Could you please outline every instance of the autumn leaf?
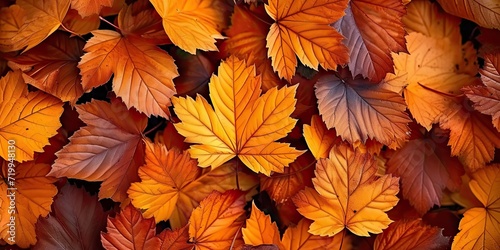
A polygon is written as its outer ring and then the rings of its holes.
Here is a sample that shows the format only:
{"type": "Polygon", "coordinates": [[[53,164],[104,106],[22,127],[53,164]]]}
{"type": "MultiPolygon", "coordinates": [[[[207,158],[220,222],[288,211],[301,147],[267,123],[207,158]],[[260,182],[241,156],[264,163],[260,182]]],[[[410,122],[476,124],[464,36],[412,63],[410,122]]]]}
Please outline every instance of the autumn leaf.
{"type": "MultiPolygon", "coordinates": [[[[180,228],[186,224],[191,213],[200,203],[204,199],[214,190],[222,192],[237,188],[235,177],[236,167],[232,164],[226,164],[214,170],[203,173],[201,169],[197,167],[197,162],[191,158],[187,152],[180,152],[174,148],[169,150],[163,145],[156,143],[145,141],[146,157],[146,165],[139,167],[139,175],[141,182],[132,183],[128,193],[133,205],[138,208],[145,209],[144,216],[148,218],[154,217],[157,222],[168,219],[173,228],[180,228]]],[[[240,171],[237,176],[239,183],[240,190],[248,191],[255,187],[257,183],[256,178],[240,171]]]]}
{"type": "Polygon", "coordinates": [[[343,38],[335,29],[328,25],[340,19],[344,14],[343,10],[347,7],[348,0],[295,1],[291,0],[271,0],[265,7],[267,12],[275,22],[271,25],[267,38],[268,57],[272,57],[272,65],[275,71],[277,71],[280,78],[284,78],[289,81],[294,76],[298,57],[302,64],[317,70],[320,64],[325,70],[331,69],[335,70],[339,64],[341,65],[347,63],[349,59],[347,48],[341,42],[343,38]]]}
{"type": "Polygon", "coordinates": [[[182,49],[192,54],[196,54],[196,50],[200,49],[204,51],[218,51],[215,45],[216,39],[224,39],[220,32],[225,26],[223,2],[218,0],[172,1],[150,0],[151,3],[162,18],[165,31],[173,43],[182,49]]]}
{"type": "Polygon", "coordinates": [[[12,39],[12,43],[16,44],[16,48],[24,48],[23,53],[39,44],[59,28],[65,16],[69,9],[70,4],[70,0],[50,1],[52,0],[19,0],[15,2],[24,10],[25,16],[25,21],[16,34],[12,39]]]}
{"type": "Polygon", "coordinates": [[[69,38],[68,35],[61,32],[56,32],[44,41],[29,51],[13,58],[9,58],[9,67],[23,70],[23,76],[26,82],[40,89],[57,97],[63,101],[69,101],[73,106],[83,93],[78,67],[76,67],[81,56],[84,43],[80,38],[69,38]]]}
{"type": "Polygon", "coordinates": [[[41,218],[36,225],[36,234],[38,238],[37,244],[32,248],[36,250],[42,249],[99,249],[101,245],[99,232],[105,228],[107,215],[103,210],[101,204],[97,201],[97,197],[93,197],[83,190],[66,184],[60,191],[54,203],[54,212],[46,218],[41,218]]]}
{"type": "Polygon", "coordinates": [[[27,93],[26,86],[21,79],[21,74],[17,73],[8,73],[8,75],[0,79],[0,86],[8,86],[1,91],[2,100],[0,102],[0,154],[2,158],[7,159],[9,141],[15,141],[16,153],[15,160],[21,162],[33,159],[34,152],[42,152],[43,147],[48,144],[49,138],[56,134],[58,129],[61,125],[59,118],[63,111],[62,102],[56,98],[39,91],[27,93]]]}
{"type": "Polygon", "coordinates": [[[266,13],[263,5],[256,6],[252,4],[248,9],[239,5],[235,5],[234,9],[234,13],[231,18],[232,25],[225,32],[229,38],[221,46],[221,52],[229,54],[245,60],[250,65],[255,64],[256,69],[258,74],[262,75],[262,87],[264,92],[274,87],[282,85],[280,80],[275,73],[271,64],[271,59],[268,58],[266,44],[266,37],[269,31],[270,25],[262,21],[269,19],[266,13]]]}
{"type": "Polygon", "coordinates": [[[449,1],[437,0],[443,9],[447,12],[452,14],[463,18],[468,19],[482,26],[487,28],[491,28],[500,29],[500,12],[498,2],[494,0],[459,0],[449,1]]]}
{"type": "Polygon", "coordinates": [[[223,193],[215,191],[202,201],[198,207],[193,211],[189,221],[189,232],[190,242],[194,244],[196,249],[229,249],[233,241],[244,222],[244,216],[245,212],[243,208],[245,204],[244,193],[237,190],[231,190],[223,193]]]}
{"type": "Polygon", "coordinates": [[[174,81],[178,96],[184,96],[188,95],[193,97],[199,94],[204,95],[208,95],[208,84],[212,75],[216,69],[214,63],[210,60],[210,56],[205,55],[202,53],[197,53],[196,55],[192,55],[180,49],[175,48],[175,51],[172,55],[179,69],[179,77],[175,78],[174,81]]]}
{"type": "Polygon", "coordinates": [[[303,129],[303,134],[309,149],[314,156],[317,160],[321,158],[327,158],[331,148],[336,144],[340,143],[341,141],[340,137],[337,137],[335,129],[328,129],[324,123],[318,115],[314,115],[311,120],[311,125],[304,124],[303,129]]]}
{"type": "Polygon", "coordinates": [[[22,43],[14,43],[13,39],[19,31],[25,21],[25,14],[24,10],[18,5],[10,5],[12,6],[1,8],[0,11],[0,52],[5,52],[18,50],[22,49],[22,43]]]}
{"type": "Polygon", "coordinates": [[[452,245],[452,249],[496,249],[500,247],[500,227],[498,223],[500,219],[500,166],[495,164],[481,169],[472,174],[472,179],[469,184],[471,190],[484,207],[475,207],[467,210],[460,222],[459,228],[460,232],[455,237],[452,245]]]}
{"type": "Polygon", "coordinates": [[[81,17],[75,9],[70,9],[67,13],[65,17],[62,22],[62,26],[58,29],[61,30],[66,30],[62,27],[63,25],[66,29],[71,31],[71,37],[76,36],[82,36],[87,34],[94,30],[98,29],[100,25],[100,20],[98,15],[96,14],[84,17],[81,17]]]}
{"type": "Polygon", "coordinates": [[[2,178],[0,182],[0,238],[11,244],[15,244],[23,248],[27,248],[37,242],[35,231],[35,225],[39,216],[46,217],[51,210],[51,205],[53,201],[53,197],[57,194],[57,188],[53,184],[56,180],[55,178],[46,176],[50,169],[50,165],[31,161],[19,164],[15,162],[15,172],[14,176],[8,173],[10,162],[0,159],[2,171],[2,178]],[[13,223],[10,220],[11,216],[15,217],[15,242],[8,240],[11,236],[9,224],[13,223]],[[12,178],[14,178],[14,185],[11,184],[12,178]],[[8,211],[14,209],[14,214],[8,211]],[[15,188],[14,192],[11,188],[15,188]]]}
{"type": "Polygon", "coordinates": [[[246,226],[241,229],[243,237],[245,244],[247,244],[255,246],[265,244],[272,244],[277,245],[281,250],[282,248],[280,240],[280,235],[279,231],[275,222],[271,222],[270,216],[265,214],[256,207],[255,203],[252,203],[252,208],[250,218],[246,222],[246,226]]]}
{"type": "Polygon", "coordinates": [[[469,86],[464,89],[466,95],[474,104],[474,109],[475,109],[484,114],[492,116],[492,121],[495,128],[500,132],[500,52],[495,54],[490,54],[485,56],[485,62],[484,69],[480,70],[482,82],[483,82],[484,86],[469,86]]]}
{"type": "Polygon", "coordinates": [[[164,250],[170,249],[175,250],[189,250],[193,249],[193,247],[192,243],[189,243],[189,235],[188,231],[189,227],[187,225],[183,227],[172,231],[173,230],[166,229],[161,232],[157,237],[160,238],[161,242],[159,249],[164,250]]]}
{"type": "MultiPolygon", "coordinates": [[[[113,89],[129,108],[134,107],[149,116],[154,115],[165,117],[169,116],[170,97],[176,94],[172,79],[178,76],[177,68],[174,63],[172,57],[147,40],[133,35],[136,30],[132,27],[126,26],[125,35],[109,30],[97,30],[92,32],[93,36],[85,45],[84,49],[85,53],[78,65],[82,79],[83,91],[88,91],[109,81],[113,73],[113,89]]],[[[123,27],[126,18],[120,19],[121,15],[134,5],[125,8],[120,12],[118,27],[123,27]]]]}
{"type": "Polygon", "coordinates": [[[385,212],[393,208],[398,202],[396,195],[399,191],[399,178],[388,175],[384,175],[379,178],[376,177],[377,165],[373,157],[369,154],[360,153],[358,149],[353,150],[348,146],[342,145],[333,147],[328,158],[319,160],[316,166],[316,176],[313,180],[314,189],[307,187],[292,198],[298,208],[297,210],[305,217],[314,221],[309,228],[310,233],[322,236],[332,236],[347,228],[353,233],[360,236],[369,236],[369,233],[380,233],[392,222],[385,212]]]}
{"type": "Polygon", "coordinates": [[[294,109],[296,101],[294,97],[297,85],[291,87],[273,88],[260,97],[261,78],[255,76],[255,68],[232,56],[219,67],[218,76],[212,76],[209,86],[214,110],[202,96],[197,96],[195,101],[191,97],[183,98],[173,97],[174,111],[182,122],[175,125],[180,134],[186,137],[186,142],[199,144],[192,145],[189,151],[191,157],[198,159],[199,166],[215,168],[236,156],[248,167],[257,173],[261,172],[269,176],[272,172],[283,172],[285,166],[294,161],[302,152],[291,147],[286,143],[278,143],[274,141],[283,137],[294,127],[296,120],[289,117],[294,109]]]}
{"type": "Polygon", "coordinates": [[[80,119],[88,125],[81,128],[70,137],[70,143],[55,154],[59,157],[52,166],[49,176],[75,178],[91,181],[103,181],[99,193],[99,199],[111,198],[115,201],[123,201],[127,196],[126,192],[132,182],[138,181],[137,170],[144,160],[144,147],[141,134],[147,124],[147,118],[134,110],[128,110],[119,99],[113,99],[111,103],[95,100],[89,103],[76,106],[80,119]]]}
{"type": "Polygon", "coordinates": [[[78,0],[71,0],[71,8],[77,10],[79,15],[83,17],[91,16],[92,15],[96,14],[98,15],[103,7],[111,7],[113,4],[113,0],[92,0],[88,1],[78,0]]]}
{"type": "Polygon", "coordinates": [[[339,234],[334,237],[324,237],[311,234],[307,231],[312,222],[306,219],[301,219],[298,224],[287,228],[283,235],[283,237],[280,241],[280,234],[275,222],[271,222],[270,216],[265,214],[260,210],[253,203],[250,217],[246,222],[246,227],[242,228],[243,239],[246,245],[258,246],[261,245],[274,245],[281,249],[330,249],[337,248],[341,245],[343,245],[342,249],[346,249],[346,246],[350,246],[350,238],[342,239],[343,236],[339,234]]]}
{"type": "Polygon", "coordinates": [[[448,143],[451,147],[451,155],[458,157],[469,170],[474,171],[482,167],[494,158],[495,149],[500,147],[500,133],[492,126],[490,117],[481,114],[472,110],[470,106],[456,104],[445,113],[441,119],[440,126],[444,129],[450,129],[450,137],[448,143]]]}
{"type": "MultiPolygon", "coordinates": [[[[453,105],[453,98],[447,95],[460,95],[462,87],[475,84],[477,80],[473,74],[463,73],[459,70],[462,62],[462,48],[459,41],[452,41],[448,38],[442,38],[438,39],[431,37],[427,37],[419,33],[412,32],[406,37],[409,54],[400,53],[399,55],[393,54],[395,68],[399,70],[399,74],[407,74],[408,83],[403,92],[405,100],[412,115],[418,123],[428,130],[430,130],[432,124],[438,122],[440,116],[453,105]]],[[[476,61],[475,56],[466,60],[471,63],[476,61]]]]}
{"type": "Polygon", "coordinates": [[[449,245],[448,241],[449,241],[448,237],[444,237],[442,233],[443,229],[442,229],[424,224],[421,219],[416,219],[412,220],[400,220],[390,225],[382,234],[378,235],[375,241],[373,249],[377,250],[388,249],[440,249],[449,245]]]}
{"type": "Polygon", "coordinates": [[[346,15],[332,25],[335,28],[345,37],[344,44],[348,47],[350,54],[349,66],[353,78],[360,74],[364,77],[368,78],[374,82],[378,82],[384,78],[387,72],[393,71],[393,64],[390,52],[399,52],[406,51],[405,39],[404,38],[405,32],[401,19],[406,13],[405,8],[400,0],[379,0],[375,1],[359,0],[351,0],[346,10],[346,15]]]}
{"type": "Polygon", "coordinates": [[[154,219],[144,219],[139,211],[131,205],[129,205],[122,210],[115,218],[108,217],[107,222],[106,232],[101,232],[101,240],[105,249],[132,249],[136,250],[159,249],[161,242],[159,238],[155,236],[156,232],[154,219]]]}
{"type": "Polygon", "coordinates": [[[462,167],[456,158],[451,158],[449,148],[444,148],[433,141],[427,138],[423,138],[409,141],[399,150],[394,153],[387,162],[387,172],[401,177],[401,182],[403,195],[416,209],[422,215],[435,205],[439,205],[442,198],[444,189],[447,188],[454,191],[458,189],[461,181],[460,177],[463,173],[462,167]]]}
{"type": "Polygon", "coordinates": [[[343,71],[340,76],[330,74],[319,79],[315,86],[315,92],[318,99],[318,107],[323,120],[328,128],[335,128],[338,135],[351,144],[357,141],[364,143],[369,139],[374,139],[386,145],[390,145],[394,142],[404,140],[408,137],[409,130],[407,124],[411,121],[405,112],[406,108],[403,98],[398,94],[382,88],[378,85],[373,84],[364,79],[357,78],[353,79],[347,72],[343,71]]]}

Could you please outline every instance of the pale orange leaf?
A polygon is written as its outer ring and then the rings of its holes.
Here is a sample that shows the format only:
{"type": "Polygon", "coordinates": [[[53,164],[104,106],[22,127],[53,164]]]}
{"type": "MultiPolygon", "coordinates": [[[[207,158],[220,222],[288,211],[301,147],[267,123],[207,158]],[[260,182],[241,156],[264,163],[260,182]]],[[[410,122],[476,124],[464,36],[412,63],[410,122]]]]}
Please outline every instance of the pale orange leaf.
{"type": "Polygon", "coordinates": [[[98,15],[103,7],[110,7],[112,6],[114,1],[112,0],[71,0],[71,8],[77,10],[79,15],[82,17],[85,17],[90,16],[96,14],[98,15]]]}
{"type": "Polygon", "coordinates": [[[311,125],[304,124],[303,129],[303,134],[309,149],[316,159],[327,158],[329,153],[332,146],[341,142],[341,138],[336,135],[335,129],[328,129],[324,123],[318,115],[314,115],[311,119],[311,125]]]}
{"type": "Polygon", "coordinates": [[[5,52],[19,50],[23,48],[23,44],[14,42],[13,38],[15,37],[24,23],[26,18],[24,9],[17,5],[12,5],[8,7],[4,7],[0,9],[0,51],[5,52]]]}
{"type": "Polygon", "coordinates": [[[272,244],[280,246],[280,235],[279,231],[275,222],[271,222],[270,216],[265,214],[257,208],[254,202],[252,202],[252,208],[250,218],[246,220],[246,226],[243,228],[241,230],[245,244],[247,244],[255,246],[265,244],[272,244]]]}

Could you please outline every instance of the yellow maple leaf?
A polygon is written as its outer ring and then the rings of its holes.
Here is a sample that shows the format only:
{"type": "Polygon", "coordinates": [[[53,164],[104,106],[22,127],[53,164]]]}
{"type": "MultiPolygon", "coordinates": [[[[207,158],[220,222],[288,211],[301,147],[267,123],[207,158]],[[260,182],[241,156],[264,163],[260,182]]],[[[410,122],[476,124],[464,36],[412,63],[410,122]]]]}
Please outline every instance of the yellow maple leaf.
{"type": "Polygon", "coordinates": [[[211,166],[215,168],[236,156],[248,167],[257,173],[261,172],[269,176],[272,171],[283,172],[284,167],[295,160],[303,152],[291,147],[286,143],[274,142],[289,133],[296,123],[295,119],[290,118],[296,103],[295,94],[297,85],[291,87],[273,88],[261,96],[261,78],[255,76],[255,66],[248,67],[245,62],[231,56],[228,60],[223,62],[219,68],[219,76],[213,75],[209,84],[210,94],[214,110],[202,96],[198,95],[194,101],[191,97],[183,98],[172,97],[175,112],[182,122],[175,125],[180,134],[186,137],[186,142],[200,144],[191,146],[189,153],[193,158],[197,158],[201,167],[211,166]]]}
{"type": "Polygon", "coordinates": [[[316,176],[313,180],[314,189],[307,187],[292,198],[298,208],[297,210],[305,217],[314,221],[309,228],[310,233],[322,236],[332,236],[347,228],[353,233],[360,236],[369,236],[369,233],[380,233],[392,222],[385,212],[393,208],[398,202],[396,195],[399,191],[399,178],[388,175],[384,175],[379,178],[376,178],[377,164],[372,155],[360,152],[359,149],[353,150],[350,146],[342,145],[332,147],[329,158],[318,160],[315,172],[316,176]]]}
{"type": "Polygon", "coordinates": [[[222,2],[218,0],[206,0],[174,1],[150,0],[154,7],[163,19],[163,26],[171,41],[182,49],[192,54],[196,54],[196,49],[200,49],[206,51],[217,51],[215,44],[216,40],[225,38],[219,32],[224,28],[225,24],[222,2]]]}
{"type": "Polygon", "coordinates": [[[272,58],[272,66],[279,76],[290,81],[294,75],[297,64],[297,56],[304,65],[317,70],[319,65],[326,69],[336,69],[338,64],[344,64],[348,62],[349,58],[347,47],[341,43],[343,38],[330,24],[341,18],[344,14],[343,10],[347,7],[348,0],[330,0],[310,1],[302,0],[298,1],[294,0],[270,0],[266,8],[267,12],[275,22],[270,28],[267,38],[268,56],[272,58]]]}
{"type": "Polygon", "coordinates": [[[452,249],[500,249],[500,224],[497,222],[500,221],[500,165],[496,164],[480,169],[472,174],[472,179],[469,183],[470,188],[477,199],[481,202],[484,207],[477,207],[471,208],[465,212],[464,217],[461,219],[459,227],[460,232],[455,237],[452,245],[452,249]]]}

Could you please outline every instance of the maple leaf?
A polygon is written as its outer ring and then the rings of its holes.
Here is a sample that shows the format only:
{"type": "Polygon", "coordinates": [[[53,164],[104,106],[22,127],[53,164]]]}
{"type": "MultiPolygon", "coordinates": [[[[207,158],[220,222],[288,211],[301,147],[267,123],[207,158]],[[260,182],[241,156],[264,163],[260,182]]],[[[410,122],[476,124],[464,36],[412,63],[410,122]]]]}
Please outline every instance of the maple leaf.
{"type": "Polygon", "coordinates": [[[53,214],[49,214],[48,218],[41,218],[36,225],[36,233],[38,240],[33,249],[82,249],[99,249],[101,245],[99,232],[105,228],[107,215],[98,201],[96,197],[93,197],[83,190],[67,184],[60,191],[53,205],[54,209],[53,214]]]}
{"type": "Polygon", "coordinates": [[[245,211],[243,208],[245,204],[244,193],[237,190],[231,190],[223,193],[215,191],[202,201],[198,207],[193,211],[189,220],[189,232],[190,242],[194,244],[196,249],[229,249],[233,241],[244,222],[244,217],[245,211]]]}
{"type": "Polygon", "coordinates": [[[285,167],[303,152],[291,147],[286,143],[278,143],[274,141],[283,137],[294,127],[296,120],[289,117],[294,109],[296,101],[294,97],[297,85],[279,89],[273,88],[260,97],[261,78],[255,76],[255,66],[248,67],[245,62],[232,56],[221,64],[218,76],[212,76],[209,87],[214,110],[203,97],[198,95],[194,101],[191,97],[183,98],[172,97],[175,112],[182,122],[175,125],[180,134],[186,137],[186,142],[200,144],[202,145],[192,145],[189,151],[191,157],[199,159],[199,166],[216,168],[225,162],[236,156],[248,167],[257,173],[261,172],[269,176],[271,171],[283,172],[285,167]]]}
{"type": "Polygon", "coordinates": [[[336,69],[338,64],[343,64],[347,63],[349,59],[348,50],[341,42],[343,38],[335,29],[328,25],[340,19],[344,14],[343,10],[347,7],[348,0],[330,0],[310,1],[302,0],[298,1],[288,0],[271,0],[265,7],[267,12],[275,22],[271,26],[268,34],[266,38],[268,51],[268,56],[272,58],[272,65],[274,70],[278,72],[279,77],[290,81],[295,73],[295,69],[297,65],[297,56],[304,65],[317,70],[319,64],[325,69],[336,69]]]}
{"type": "Polygon", "coordinates": [[[58,29],[70,7],[70,0],[53,1],[49,0],[19,0],[15,3],[24,9],[25,17],[25,21],[16,34],[12,39],[12,44],[17,44],[15,48],[25,48],[24,52],[36,46],[58,29]]]}
{"type": "Polygon", "coordinates": [[[0,156],[5,159],[8,159],[8,153],[7,146],[10,145],[7,141],[15,141],[16,153],[15,160],[21,162],[33,159],[34,152],[42,152],[43,147],[48,144],[49,138],[56,134],[58,129],[61,125],[59,118],[63,111],[62,102],[56,98],[39,91],[27,93],[26,85],[22,79],[20,73],[8,73],[6,77],[0,78],[0,87],[2,87],[0,105],[0,144],[0,156]]]}
{"type": "Polygon", "coordinates": [[[342,244],[344,245],[343,249],[349,244],[350,238],[342,239],[343,236],[339,234],[334,237],[324,237],[311,234],[307,231],[312,222],[304,218],[300,220],[297,225],[289,227],[284,233],[282,238],[280,241],[280,233],[275,222],[271,222],[270,216],[265,214],[252,203],[252,211],[250,217],[246,222],[246,227],[242,228],[242,233],[245,244],[254,246],[265,245],[274,245],[281,249],[332,249],[342,244]]]}
{"type": "Polygon", "coordinates": [[[444,145],[438,145],[431,140],[422,138],[424,139],[409,140],[401,149],[396,151],[387,162],[387,172],[401,177],[403,195],[416,209],[419,213],[423,214],[435,205],[439,205],[442,198],[444,189],[457,190],[461,181],[460,177],[463,173],[462,167],[456,158],[450,158],[450,151],[447,147],[443,148],[444,145]]]}
{"type": "Polygon", "coordinates": [[[22,248],[27,248],[37,242],[35,231],[35,224],[39,216],[46,217],[51,210],[51,205],[53,201],[53,197],[57,194],[57,189],[53,184],[56,180],[55,178],[46,176],[50,169],[50,165],[31,161],[19,164],[15,163],[15,176],[8,172],[10,162],[0,159],[0,163],[2,170],[0,185],[0,238],[11,244],[15,244],[22,248]],[[9,239],[11,235],[8,223],[11,223],[11,216],[15,217],[15,242],[11,242],[9,239]],[[15,186],[9,182],[14,178],[15,186]],[[14,209],[14,214],[8,211],[14,209]],[[10,188],[16,188],[15,192],[10,188]]]}
{"type": "Polygon", "coordinates": [[[25,15],[24,10],[18,5],[10,5],[12,6],[1,8],[0,11],[0,51],[3,52],[13,51],[22,49],[22,44],[13,42],[13,39],[19,31],[25,21],[25,15]]]}
{"type": "Polygon", "coordinates": [[[317,160],[321,158],[327,158],[331,148],[336,144],[340,143],[341,141],[340,137],[337,137],[335,129],[328,129],[324,123],[318,115],[314,115],[311,119],[311,125],[304,124],[303,129],[303,134],[309,149],[314,156],[317,160]]]}
{"type": "Polygon", "coordinates": [[[80,119],[88,125],[81,128],[70,137],[70,143],[56,153],[58,157],[52,166],[49,176],[76,178],[91,181],[103,181],[99,193],[99,199],[111,198],[115,201],[123,201],[127,196],[126,192],[131,182],[138,181],[137,170],[144,160],[144,147],[141,133],[147,125],[147,118],[134,110],[128,110],[120,100],[114,98],[111,103],[95,100],[89,103],[76,106],[80,119]]]}
{"type": "MultiPolygon", "coordinates": [[[[465,86],[475,84],[476,80],[474,74],[462,73],[456,69],[464,59],[462,56],[462,49],[460,45],[460,41],[452,41],[448,38],[440,38],[428,37],[418,33],[413,32],[406,36],[408,50],[410,54],[393,54],[395,68],[399,70],[398,74],[407,74],[408,84],[404,90],[404,98],[413,117],[417,122],[428,130],[430,130],[432,124],[437,122],[440,116],[453,105],[453,99],[446,95],[457,95],[462,93],[461,88],[465,86]]],[[[475,57],[471,57],[466,61],[471,62],[476,61],[475,57]]]]}
{"type": "Polygon", "coordinates": [[[374,139],[386,145],[390,145],[394,142],[407,139],[409,130],[407,124],[411,121],[405,112],[406,106],[402,97],[396,93],[382,88],[363,79],[353,79],[344,71],[341,76],[328,75],[319,79],[315,86],[315,92],[318,99],[318,106],[320,113],[328,128],[335,128],[338,135],[352,144],[357,141],[364,143],[370,138],[374,139]]]}
{"type": "Polygon", "coordinates": [[[275,73],[271,64],[271,60],[267,57],[266,39],[270,26],[261,20],[269,19],[262,5],[256,6],[251,4],[250,9],[235,4],[234,13],[231,18],[232,25],[225,32],[229,38],[221,45],[221,52],[234,55],[239,58],[243,59],[250,65],[255,64],[257,72],[262,76],[262,87],[264,92],[276,86],[282,86],[281,82],[275,73]]]}
{"type": "Polygon", "coordinates": [[[351,0],[346,10],[346,15],[332,25],[335,28],[346,37],[344,44],[349,48],[350,56],[349,66],[353,77],[359,74],[376,82],[380,81],[385,77],[386,73],[393,70],[393,64],[390,52],[396,52],[406,51],[406,47],[404,38],[405,32],[401,19],[406,13],[405,8],[400,0],[378,0],[374,1],[360,0],[351,0]]]}
{"type": "Polygon", "coordinates": [[[189,250],[193,249],[193,247],[192,243],[189,243],[189,234],[188,230],[189,228],[187,225],[181,228],[180,228],[173,231],[168,229],[166,229],[160,233],[157,237],[160,238],[161,242],[161,246],[158,248],[164,250],[168,249],[177,250],[189,250]]]}
{"type": "Polygon", "coordinates": [[[442,233],[443,229],[426,225],[422,221],[421,219],[415,219],[413,220],[400,220],[393,223],[381,234],[376,237],[373,249],[377,250],[388,249],[438,249],[448,246],[449,237],[444,237],[442,233]]]}
{"type": "Polygon", "coordinates": [[[452,245],[452,249],[496,249],[500,247],[500,228],[498,222],[500,218],[500,165],[496,164],[480,169],[472,174],[472,179],[469,183],[471,190],[484,207],[475,207],[467,210],[460,222],[459,228],[460,232],[455,237],[452,245]]]}
{"type": "Polygon", "coordinates": [[[216,39],[224,39],[220,32],[225,26],[224,13],[224,9],[222,1],[216,0],[171,1],[150,0],[151,3],[162,18],[165,31],[173,43],[182,49],[192,54],[196,54],[196,49],[200,49],[206,51],[218,51],[215,45],[216,39]]]}
{"type": "MultiPolygon", "coordinates": [[[[214,190],[223,192],[237,187],[234,176],[235,168],[232,164],[226,164],[216,169],[206,173],[202,173],[201,169],[197,167],[197,162],[189,157],[187,152],[180,152],[174,148],[169,150],[163,145],[146,141],[146,165],[139,167],[139,176],[142,182],[132,183],[128,191],[132,204],[136,207],[143,209],[148,209],[143,213],[146,218],[154,217],[157,222],[164,220],[170,219],[170,223],[173,228],[179,228],[185,225],[193,209],[214,190]]],[[[256,178],[242,172],[238,171],[239,186],[241,190],[248,191],[255,187],[257,182],[256,178]]]]}
{"type": "Polygon", "coordinates": [[[79,15],[82,17],[85,17],[90,16],[96,14],[98,15],[103,7],[110,7],[112,6],[114,1],[112,0],[89,0],[91,1],[85,0],[86,1],[80,0],[71,0],[71,8],[77,10],[79,15]]]}
{"type": "Polygon", "coordinates": [[[77,38],[70,38],[65,34],[61,32],[56,32],[47,39],[32,49],[18,56],[9,59],[9,66],[14,69],[21,69],[26,82],[38,88],[59,98],[63,101],[69,101],[73,106],[83,93],[79,71],[77,67],[78,62],[82,53],[84,42],[77,38]]]}
{"type": "Polygon", "coordinates": [[[139,211],[131,205],[127,205],[115,218],[108,217],[107,222],[107,233],[101,232],[101,240],[105,249],[134,249],[136,250],[159,249],[161,242],[159,238],[155,236],[156,232],[154,219],[144,219],[139,211]]]}
{"type": "Polygon", "coordinates": [[[460,0],[448,1],[438,0],[438,2],[445,11],[452,14],[463,18],[468,19],[482,26],[487,28],[491,28],[500,29],[500,11],[498,7],[498,2],[494,0],[460,0]]]}
{"type": "Polygon", "coordinates": [[[500,52],[495,54],[490,54],[485,56],[485,62],[484,69],[480,70],[482,82],[483,82],[484,86],[469,86],[464,89],[466,95],[474,104],[474,109],[475,109],[484,114],[492,116],[492,121],[495,128],[500,132],[500,52]]]}
{"type": "Polygon", "coordinates": [[[341,145],[332,147],[329,158],[318,160],[315,172],[316,176],[313,180],[314,189],[307,187],[292,198],[298,208],[297,210],[305,217],[314,221],[309,228],[310,233],[322,236],[332,236],[347,228],[353,233],[360,236],[369,236],[369,233],[381,233],[392,221],[384,212],[389,210],[397,204],[398,200],[396,195],[399,191],[399,178],[386,175],[376,178],[377,165],[373,157],[366,153],[360,153],[358,149],[354,150],[349,146],[341,145]]]}
{"type": "Polygon", "coordinates": [[[134,107],[149,116],[156,115],[165,117],[169,116],[170,97],[175,94],[175,88],[172,79],[179,75],[171,56],[147,40],[134,35],[137,27],[124,26],[125,17],[121,18],[133,5],[124,8],[120,11],[118,26],[124,28],[124,35],[110,30],[97,30],[92,32],[93,36],[85,45],[84,49],[85,53],[78,65],[82,79],[83,91],[88,91],[107,82],[114,73],[113,89],[117,95],[122,98],[127,107],[134,107]]]}
{"type": "Polygon", "coordinates": [[[490,117],[481,114],[471,110],[473,108],[456,104],[443,114],[440,123],[441,128],[450,130],[450,137],[448,143],[451,147],[451,152],[452,156],[457,156],[469,170],[474,171],[482,167],[494,158],[495,149],[500,147],[500,133],[492,126],[490,117]]]}

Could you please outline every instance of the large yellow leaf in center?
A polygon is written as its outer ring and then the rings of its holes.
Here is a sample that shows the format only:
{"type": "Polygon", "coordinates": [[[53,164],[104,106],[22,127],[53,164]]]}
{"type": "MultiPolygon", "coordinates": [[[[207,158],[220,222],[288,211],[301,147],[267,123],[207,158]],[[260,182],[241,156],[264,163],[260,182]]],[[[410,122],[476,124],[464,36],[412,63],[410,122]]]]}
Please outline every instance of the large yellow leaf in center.
{"type": "Polygon", "coordinates": [[[296,102],[295,95],[297,86],[270,89],[270,90],[261,96],[261,76],[255,77],[255,66],[247,67],[246,63],[231,56],[227,61],[223,62],[218,70],[219,76],[212,76],[209,86],[210,94],[214,109],[208,104],[206,99],[198,95],[195,101],[191,98],[172,98],[175,112],[182,122],[175,125],[180,134],[186,137],[186,142],[200,144],[191,146],[189,152],[192,157],[198,159],[200,166],[205,167],[211,166],[215,168],[236,156],[248,167],[257,173],[261,172],[269,176],[272,171],[283,172],[285,166],[294,161],[302,152],[291,147],[286,143],[278,143],[274,141],[283,138],[294,126],[297,120],[289,118],[295,107],[296,102]]]}

